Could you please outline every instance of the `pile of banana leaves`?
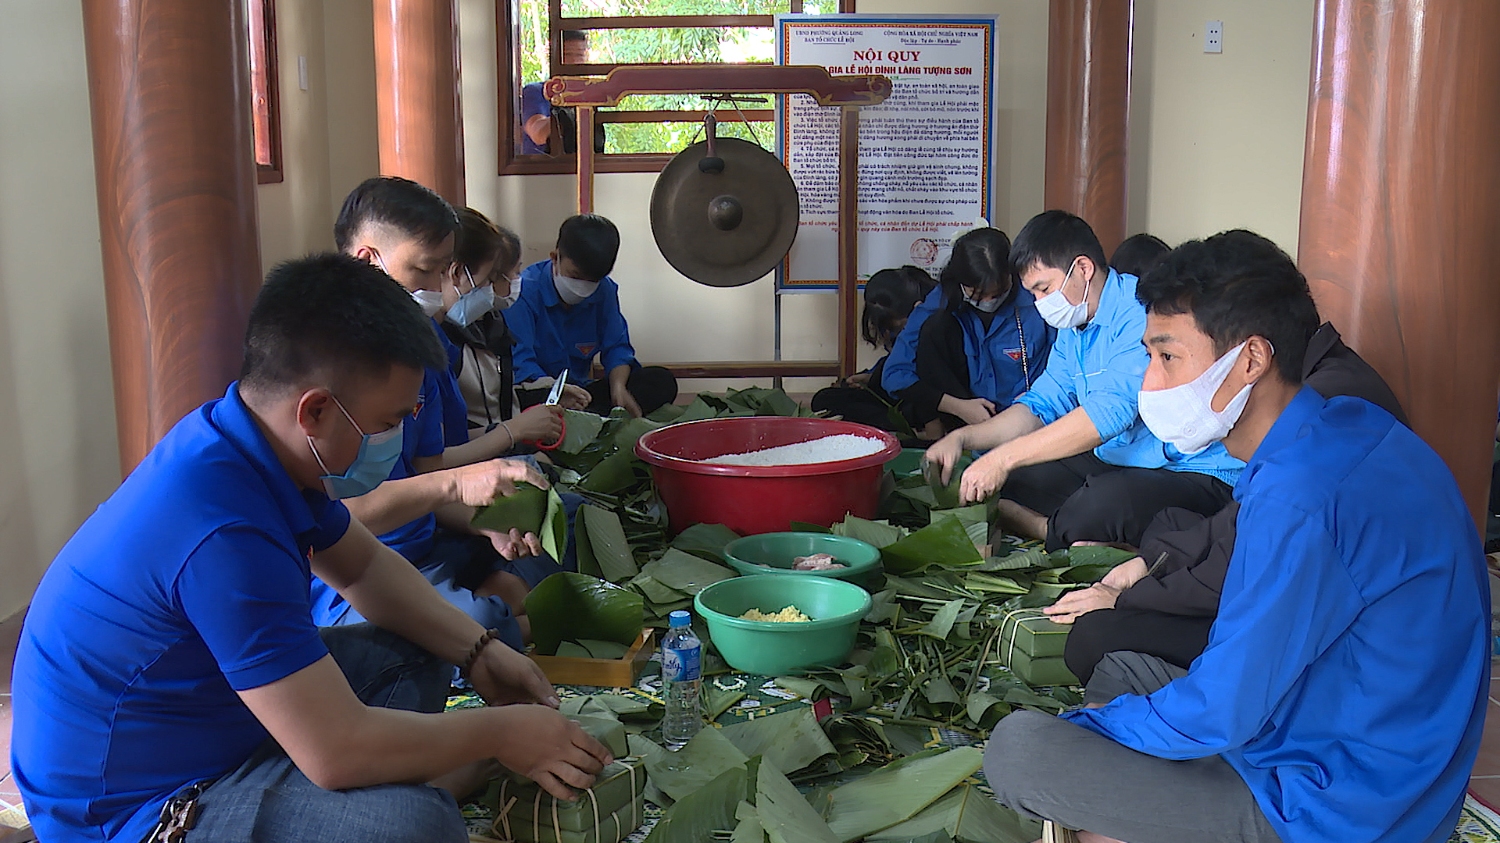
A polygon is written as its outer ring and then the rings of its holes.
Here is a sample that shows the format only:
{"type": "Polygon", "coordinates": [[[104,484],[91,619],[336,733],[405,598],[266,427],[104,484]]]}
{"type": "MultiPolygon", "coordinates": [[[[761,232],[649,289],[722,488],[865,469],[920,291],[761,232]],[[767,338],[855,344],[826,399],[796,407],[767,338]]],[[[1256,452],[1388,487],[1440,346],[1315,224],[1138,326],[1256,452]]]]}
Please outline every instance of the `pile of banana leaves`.
{"type": "MultiPolygon", "coordinates": [[[[795,525],[861,539],[881,549],[886,579],[862,625],[849,665],[774,678],[776,685],[810,700],[831,699],[834,713],[818,722],[808,706],[720,728],[708,727],[681,750],[669,754],[646,739],[660,710],[615,714],[634,723],[630,751],[647,759],[649,800],[669,810],[647,839],[652,843],[722,840],[740,843],[819,841],[1031,841],[1038,830],[976,789],[980,752],[958,744],[981,739],[1003,715],[1023,706],[1055,713],[1082,701],[1075,687],[1029,687],[1000,663],[1000,628],[1010,609],[1050,605],[1064,592],[1096,581],[1130,554],[1102,546],[1049,553],[1009,540],[991,546],[985,506],[953,507],[951,494],[915,473],[891,479],[878,521],[851,517],[831,527],[795,525]],[[955,738],[933,746],[937,734],[955,738]]],[[[552,458],[562,468],[560,487],[587,499],[575,524],[580,576],[598,580],[598,589],[576,588],[565,595],[573,620],[589,613],[578,608],[576,593],[596,593],[613,602],[640,606],[642,623],[662,627],[669,612],[690,606],[695,593],[736,573],[723,563],[723,547],[737,535],[721,525],[697,525],[668,541],[666,515],[652,488],[648,470],[632,450],[640,435],[674,421],[742,415],[810,415],[779,390],[751,389],[699,398],[639,420],[568,412],[566,439],[552,458]]],[[[705,682],[704,709],[712,721],[744,697],[705,682]]],[[[623,641],[628,630],[602,622],[590,627],[590,643],[623,641]]],[[[706,643],[705,675],[729,672],[714,656],[706,629],[696,626],[706,643]]]]}

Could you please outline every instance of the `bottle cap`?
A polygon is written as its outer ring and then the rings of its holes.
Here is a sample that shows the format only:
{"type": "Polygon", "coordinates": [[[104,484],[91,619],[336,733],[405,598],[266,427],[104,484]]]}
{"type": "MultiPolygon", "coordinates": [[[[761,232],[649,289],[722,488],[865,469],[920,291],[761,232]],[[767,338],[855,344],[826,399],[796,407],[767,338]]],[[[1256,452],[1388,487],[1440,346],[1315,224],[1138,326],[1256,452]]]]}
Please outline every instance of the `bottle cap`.
{"type": "Polygon", "coordinates": [[[691,623],[691,616],[689,612],[685,610],[674,610],[669,615],[669,628],[688,627],[691,623]]]}

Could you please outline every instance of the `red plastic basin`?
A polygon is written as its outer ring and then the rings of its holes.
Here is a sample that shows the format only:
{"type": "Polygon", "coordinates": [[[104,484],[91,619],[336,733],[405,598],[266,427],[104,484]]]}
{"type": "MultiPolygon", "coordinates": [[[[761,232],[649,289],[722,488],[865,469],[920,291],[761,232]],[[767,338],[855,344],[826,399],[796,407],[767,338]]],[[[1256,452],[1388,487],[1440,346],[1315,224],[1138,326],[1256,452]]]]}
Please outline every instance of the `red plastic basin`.
{"type": "Polygon", "coordinates": [[[828,526],[850,514],[873,519],[878,509],[882,466],[901,452],[899,442],[886,431],[851,422],[821,419],[773,417],[750,417],[694,421],[672,425],[643,435],[636,444],[636,454],[651,466],[654,480],[668,513],[673,533],[698,523],[722,523],[742,535],[787,531],[792,520],[828,526]],[[883,440],[884,449],[860,458],[821,463],[783,466],[740,466],[703,463],[699,460],[802,442],[838,434],[850,434],[883,440]]]}

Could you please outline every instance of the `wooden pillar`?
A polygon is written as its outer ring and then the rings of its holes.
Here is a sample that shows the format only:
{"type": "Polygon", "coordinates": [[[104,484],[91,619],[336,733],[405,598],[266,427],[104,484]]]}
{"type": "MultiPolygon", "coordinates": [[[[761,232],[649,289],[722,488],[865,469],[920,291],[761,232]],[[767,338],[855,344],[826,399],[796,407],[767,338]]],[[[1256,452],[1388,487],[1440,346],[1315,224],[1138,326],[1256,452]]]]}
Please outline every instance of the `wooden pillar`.
{"type": "Polygon", "coordinates": [[[239,370],[247,315],[260,281],[246,17],[243,0],[83,0],[83,8],[103,264],[122,469],[128,473],[174,423],[204,401],[219,397],[239,370]]]}
{"type": "Polygon", "coordinates": [[[840,378],[848,378],[857,371],[859,254],[858,249],[858,171],[859,149],[859,108],[852,106],[843,106],[840,115],[838,231],[837,243],[838,255],[838,369],[840,378]]]}
{"type": "Polygon", "coordinates": [[[1417,432],[1449,463],[1482,531],[1500,383],[1500,282],[1496,281],[1496,237],[1500,230],[1500,158],[1495,149],[1500,120],[1500,3],[1465,0],[1317,0],[1298,256],[1324,318],[1333,322],[1357,351],[1383,375],[1401,401],[1417,432]]]}
{"type": "Polygon", "coordinates": [[[433,189],[458,208],[465,204],[456,1],[452,0],[373,0],[379,149],[381,174],[405,177],[433,189]]]}
{"type": "Polygon", "coordinates": [[[1133,0],[1050,0],[1044,202],[1046,209],[1063,209],[1084,218],[1096,232],[1108,256],[1126,235],[1127,155],[1133,8],[1133,0]]]}
{"type": "Polygon", "coordinates": [[[577,183],[576,210],[578,214],[592,214],[594,209],[595,163],[595,155],[593,143],[594,128],[596,115],[593,107],[584,105],[575,108],[577,139],[577,183]]]}

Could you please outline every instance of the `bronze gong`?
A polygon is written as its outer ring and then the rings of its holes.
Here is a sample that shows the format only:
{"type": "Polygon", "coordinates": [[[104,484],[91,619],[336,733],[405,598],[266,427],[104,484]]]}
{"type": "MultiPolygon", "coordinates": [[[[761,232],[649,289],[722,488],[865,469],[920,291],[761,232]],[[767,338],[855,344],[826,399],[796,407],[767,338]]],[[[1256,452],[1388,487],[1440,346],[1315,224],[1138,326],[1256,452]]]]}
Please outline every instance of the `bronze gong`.
{"type": "Polygon", "coordinates": [[[708,139],[685,148],[668,163],[656,181],[650,205],[652,232],[663,255],[678,272],[699,283],[717,287],[740,287],[766,275],[788,254],[797,233],[800,207],[794,181],[780,160],[754,143],[730,137],[715,138],[710,126],[708,139]]]}

